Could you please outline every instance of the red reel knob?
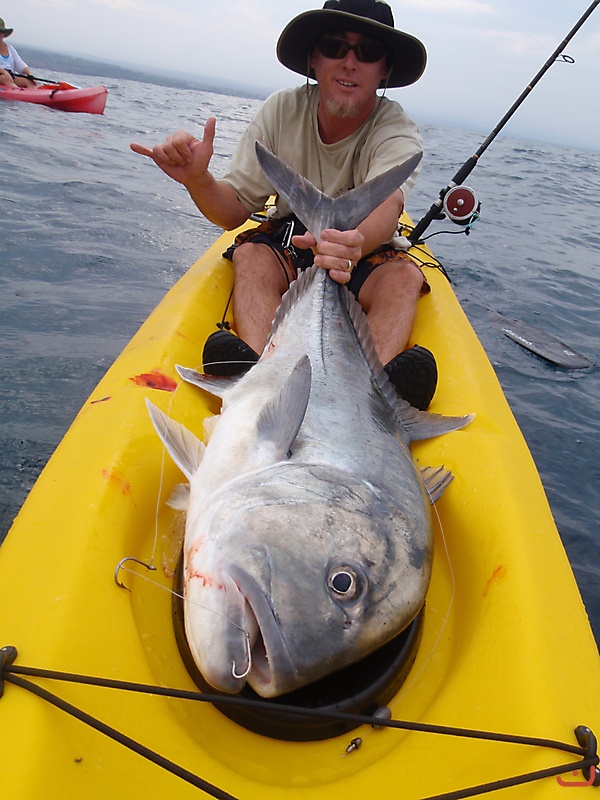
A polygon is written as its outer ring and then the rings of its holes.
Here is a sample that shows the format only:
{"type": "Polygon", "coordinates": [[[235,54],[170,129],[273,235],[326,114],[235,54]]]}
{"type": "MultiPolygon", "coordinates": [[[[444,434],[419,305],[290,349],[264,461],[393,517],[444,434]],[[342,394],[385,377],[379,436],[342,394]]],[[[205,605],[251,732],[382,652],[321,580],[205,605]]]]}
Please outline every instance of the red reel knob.
{"type": "Polygon", "coordinates": [[[452,188],[446,194],[443,201],[443,208],[448,217],[455,223],[464,225],[469,223],[473,217],[480,209],[480,203],[474,191],[468,187],[460,185],[452,188]]]}

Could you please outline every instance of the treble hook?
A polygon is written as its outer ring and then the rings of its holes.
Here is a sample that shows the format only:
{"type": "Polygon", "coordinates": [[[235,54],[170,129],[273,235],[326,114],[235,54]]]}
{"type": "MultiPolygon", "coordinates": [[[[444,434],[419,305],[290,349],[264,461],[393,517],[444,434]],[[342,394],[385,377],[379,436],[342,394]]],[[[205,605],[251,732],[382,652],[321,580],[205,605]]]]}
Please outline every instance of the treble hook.
{"type": "Polygon", "coordinates": [[[236,669],[236,664],[234,660],[232,663],[232,676],[237,680],[245,678],[248,676],[252,668],[252,659],[249,635],[246,631],[245,635],[247,654],[247,660],[248,664],[246,669],[242,674],[237,674],[236,669]]]}
{"type": "Polygon", "coordinates": [[[156,571],[156,567],[150,563],[146,563],[134,557],[124,557],[118,564],[115,570],[114,575],[114,579],[117,586],[126,590],[131,591],[128,587],[119,580],[119,573],[122,568],[124,568],[124,564],[129,561],[134,562],[144,567],[150,571],[156,571]]]}

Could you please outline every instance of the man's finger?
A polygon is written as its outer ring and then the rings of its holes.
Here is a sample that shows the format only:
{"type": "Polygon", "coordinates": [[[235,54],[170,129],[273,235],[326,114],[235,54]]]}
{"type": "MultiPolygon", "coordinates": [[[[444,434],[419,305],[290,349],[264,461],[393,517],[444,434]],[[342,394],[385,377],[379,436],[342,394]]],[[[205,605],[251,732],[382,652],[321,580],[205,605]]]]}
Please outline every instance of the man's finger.
{"type": "Polygon", "coordinates": [[[153,154],[152,150],[145,146],[137,143],[130,143],[130,149],[134,152],[138,154],[152,158],[153,154]]]}
{"type": "Polygon", "coordinates": [[[210,117],[207,121],[204,128],[204,142],[212,146],[214,140],[216,128],[216,123],[217,121],[215,117],[210,117]]]}

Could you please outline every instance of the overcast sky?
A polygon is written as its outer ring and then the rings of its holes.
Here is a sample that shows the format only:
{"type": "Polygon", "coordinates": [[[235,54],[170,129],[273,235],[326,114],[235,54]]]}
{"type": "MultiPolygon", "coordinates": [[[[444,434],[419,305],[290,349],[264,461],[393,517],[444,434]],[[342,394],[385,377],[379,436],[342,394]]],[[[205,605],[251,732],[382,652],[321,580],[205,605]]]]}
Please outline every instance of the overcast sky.
{"type": "MultiPolygon", "coordinates": [[[[142,67],[161,68],[232,80],[269,91],[299,83],[301,79],[277,63],[274,46],[283,27],[297,14],[323,3],[301,0],[115,0],[1,0],[0,14],[15,31],[9,41],[18,48],[20,44],[142,67]]],[[[422,39],[428,51],[428,68],[415,86],[390,92],[419,122],[438,122],[487,133],[492,130],[589,7],[592,0],[390,0],[397,27],[422,39]]],[[[505,129],[506,135],[600,150],[600,11],[599,7],[564,50],[576,63],[554,63],[505,129]]]]}

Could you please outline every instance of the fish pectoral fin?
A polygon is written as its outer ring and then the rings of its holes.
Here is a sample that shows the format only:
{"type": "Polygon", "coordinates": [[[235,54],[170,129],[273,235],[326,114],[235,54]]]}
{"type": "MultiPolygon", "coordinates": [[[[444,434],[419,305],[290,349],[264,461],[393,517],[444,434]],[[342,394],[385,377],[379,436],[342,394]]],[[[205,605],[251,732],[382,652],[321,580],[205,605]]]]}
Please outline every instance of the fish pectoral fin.
{"type": "Polygon", "coordinates": [[[421,468],[421,477],[425,486],[428,496],[432,505],[441,497],[445,490],[452,481],[454,477],[451,472],[442,466],[438,468],[426,467],[421,468]]]}
{"type": "Polygon", "coordinates": [[[222,377],[213,376],[198,372],[197,370],[176,365],[176,370],[183,380],[204,390],[215,396],[222,398],[226,391],[234,386],[243,376],[243,374],[238,376],[222,377]]]}
{"type": "Polygon", "coordinates": [[[398,398],[394,408],[396,419],[408,436],[409,442],[431,438],[437,436],[460,429],[471,423],[476,415],[472,414],[461,416],[447,416],[416,409],[407,402],[398,398]]]}
{"type": "Polygon", "coordinates": [[[197,469],[202,459],[205,449],[204,444],[186,428],[181,424],[171,419],[146,398],[146,402],[154,428],[174,461],[189,480],[197,469]]]}
{"type": "Polygon", "coordinates": [[[176,510],[182,511],[186,511],[188,510],[190,495],[190,488],[189,484],[178,484],[175,485],[171,494],[166,503],[170,507],[176,510]]]}
{"type": "Polygon", "coordinates": [[[276,396],[265,405],[258,416],[257,427],[258,443],[261,450],[267,445],[269,456],[262,454],[261,460],[271,460],[278,461],[284,459],[287,455],[304,419],[309,399],[312,380],[312,371],[309,357],[305,355],[297,363],[276,396]]]}

